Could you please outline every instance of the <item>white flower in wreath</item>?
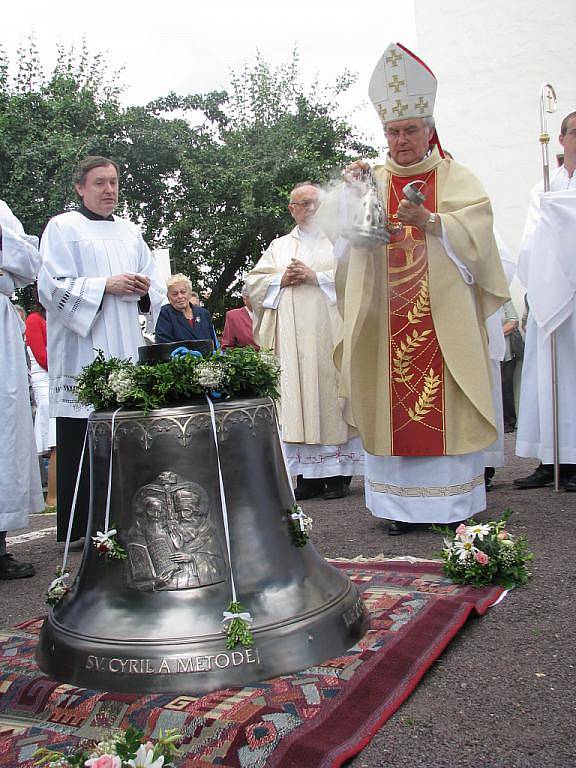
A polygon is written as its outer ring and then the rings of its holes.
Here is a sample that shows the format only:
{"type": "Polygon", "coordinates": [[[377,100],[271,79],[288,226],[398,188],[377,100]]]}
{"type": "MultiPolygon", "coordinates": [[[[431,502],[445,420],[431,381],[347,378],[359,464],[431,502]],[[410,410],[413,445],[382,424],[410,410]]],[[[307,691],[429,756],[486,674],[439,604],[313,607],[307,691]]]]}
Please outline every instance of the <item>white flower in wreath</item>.
{"type": "Polygon", "coordinates": [[[108,377],[108,384],[116,396],[119,403],[125,401],[130,394],[133,387],[133,381],[131,373],[128,369],[123,369],[118,371],[112,371],[108,377]]]}
{"type": "Polygon", "coordinates": [[[197,365],[196,371],[198,383],[205,389],[210,390],[216,390],[223,384],[224,378],[224,374],[222,368],[217,364],[210,362],[203,362],[197,365]]]}
{"type": "Polygon", "coordinates": [[[279,369],[280,367],[278,359],[274,353],[270,350],[265,349],[260,351],[260,357],[262,361],[269,366],[274,369],[279,369]]]}
{"type": "Polygon", "coordinates": [[[141,744],[137,751],[135,758],[128,760],[128,765],[132,768],[161,768],[164,764],[164,756],[160,756],[155,760],[153,759],[154,751],[146,746],[148,745],[141,744]]]}

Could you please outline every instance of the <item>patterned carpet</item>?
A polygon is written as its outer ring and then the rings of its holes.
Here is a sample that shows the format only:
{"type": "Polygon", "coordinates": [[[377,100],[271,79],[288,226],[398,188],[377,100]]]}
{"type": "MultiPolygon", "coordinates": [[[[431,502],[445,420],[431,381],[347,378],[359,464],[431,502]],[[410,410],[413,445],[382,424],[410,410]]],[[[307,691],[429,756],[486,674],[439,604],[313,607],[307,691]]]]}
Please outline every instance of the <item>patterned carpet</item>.
{"type": "Polygon", "coordinates": [[[135,725],[153,738],[160,729],[174,728],[184,735],[179,764],[183,768],[221,766],[243,768],[326,768],[339,765],[360,751],[414,689],[423,675],[466,621],[470,614],[482,615],[503,591],[498,587],[478,589],[453,585],[444,577],[437,562],[383,561],[379,562],[337,561],[335,565],[345,571],[359,588],[371,613],[372,629],[347,654],[306,670],[240,689],[227,689],[199,697],[172,694],[140,695],[95,692],[50,680],[39,671],[33,657],[42,619],[26,622],[9,633],[0,634],[0,768],[32,768],[34,751],[41,745],[63,750],[84,740],[95,740],[111,729],[135,725]]]}

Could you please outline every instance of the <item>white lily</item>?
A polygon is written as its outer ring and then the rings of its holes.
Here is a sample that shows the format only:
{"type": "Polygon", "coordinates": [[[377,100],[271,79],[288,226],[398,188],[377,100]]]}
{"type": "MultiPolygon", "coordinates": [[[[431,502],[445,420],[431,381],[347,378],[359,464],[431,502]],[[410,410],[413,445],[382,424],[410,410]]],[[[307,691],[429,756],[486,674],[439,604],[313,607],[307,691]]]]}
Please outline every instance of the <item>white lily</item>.
{"type": "Polygon", "coordinates": [[[162,768],[164,761],[164,756],[160,756],[155,761],[153,758],[153,749],[147,749],[146,745],[141,744],[136,753],[135,759],[129,759],[128,764],[133,768],[162,768]]]}

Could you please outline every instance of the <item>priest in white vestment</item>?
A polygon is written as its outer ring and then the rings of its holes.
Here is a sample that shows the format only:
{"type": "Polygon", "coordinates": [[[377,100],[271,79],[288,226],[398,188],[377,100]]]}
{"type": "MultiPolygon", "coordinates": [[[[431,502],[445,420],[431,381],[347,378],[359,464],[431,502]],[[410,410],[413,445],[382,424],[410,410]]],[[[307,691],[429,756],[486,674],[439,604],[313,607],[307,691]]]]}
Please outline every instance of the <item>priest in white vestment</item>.
{"type": "Polygon", "coordinates": [[[337,309],[334,282],[334,260],[332,244],[326,235],[316,227],[314,216],[318,207],[319,191],[315,185],[304,183],[292,189],[289,210],[297,226],[288,234],[273,241],[248,277],[246,283],[255,316],[254,337],[261,348],[273,350],[279,359],[281,370],[280,416],[283,445],[291,475],[297,477],[296,496],[298,500],[322,495],[326,500],[346,496],[351,476],[363,473],[363,450],[357,434],[344,421],[338,393],[338,374],[332,359],[334,347],[340,334],[341,322],[337,309]]]}
{"type": "Polygon", "coordinates": [[[34,572],[33,564],[19,562],[6,552],[6,532],[26,527],[29,514],[42,512],[44,505],[34,434],[29,391],[28,372],[23,335],[25,326],[10,299],[15,290],[33,282],[40,266],[40,258],[36,237],[26,235],[20,222],[4,202],[0,200],[0,353],[1,365],[0,388],[0,410],[3,428],[0,446],[0,580],[32,576],[34,572]]]}
{"type": "MultiPolygon", "coordinates": [[[[390,150],[384,164],[372,169],[372,178],[391,229],[389,245],[355,238],[354,231],[364,231],[367,214],[354,218],[341,231],[342,239],[351,242],[349,249],[340,248],[335,284],[343,307],[343,338],[335,357],[341,368],[341,393],[348,403],[345,412],[348,422],[358,428],[366,451],[365,466],[366,504],[374,516],[391,521],[387,532],[395,536],[417,523],[455,524],[485,510],[484,452],[498,438],[491,389],[491,362],[488,354],[485,321],[510,298],[494,236],[491,205],[479,181],[462,166],[442,154],[432,118],[437,81],[425,64],[399,44],[391,44],[377,63],[368,91],[382,122],[390,150]],[[424,195],[422,205],[410,200],[404,188],[410,182],[424,195]]],[[[344,176],[351,179],[351,191],[371,170],[366,162],[358,161],[347,168],[344,176]]]]}
{"type": "MultiPolygon", "coordinates": [[[[47,312],[48,366],[50,381],[50,415],[57,417],[58,482],[57,540],[66,539],[72,497],[90,408],[78,405],[74,390],[76,379],[83,367],[93,362],[98,349],[107,357],[138,359],[138,347],[144,344],[138,313],[151,313],[154,324],[166,295],[165,284],[138,227],[128,221],[112,215],[118,201],[118,167],[112,160],[100,157],[87,157],[78,167],[75,179],[75,190],[81,201],[80,209],[58,215],[49,221],[41,240],[42,266],[38,277],[39,296],[47,312]]],[[[85,535],[90,489],[84,475],[78,498],[70,539],[77,540],[85,535]]]]}
{"type": "Polygon", "coordinates": [[[544,193],[542,183],[533,188],[519,259],[518,274],[527,291],[529,309],[520,396],[516,449],[517,456],[538,458],[541,462],[532,475],[514,480],[515,487],[528,489],[551,485],[554,481],[551,338],[555,333],[557,353],[558,409],[558,441],[561,485],[568,491],[576,491],[576,399],[574,395],[574,364],[576,354],[576,112],[571,112],[562,122],[559,140],[564,149],[564,163],[551,175],[549,192],[544,193]]]}

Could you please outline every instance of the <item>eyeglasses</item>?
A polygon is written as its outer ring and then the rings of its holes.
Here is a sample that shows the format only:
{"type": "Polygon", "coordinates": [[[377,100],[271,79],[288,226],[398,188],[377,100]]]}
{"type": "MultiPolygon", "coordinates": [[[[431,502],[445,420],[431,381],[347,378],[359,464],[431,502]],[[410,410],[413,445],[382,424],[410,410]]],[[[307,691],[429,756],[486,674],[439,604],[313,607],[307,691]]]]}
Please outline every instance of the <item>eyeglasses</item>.
{"type": "Polygon", "coordinates": [[[421,128],[416,126],[411,126],[404,130],[390,129],[385,129],[385,134],[388,139],[396,140],[402,135],[409,137],[413,137],[421,131],[421,128]]]}
{"type": "Polygon", "coordinates": [[[315,208],[319,206],[319,202],[318,201],[308,200],[310,201],[294,202],[290,203],[290,205],[295,206],[297,206],[309,208],[315,208]]]}

